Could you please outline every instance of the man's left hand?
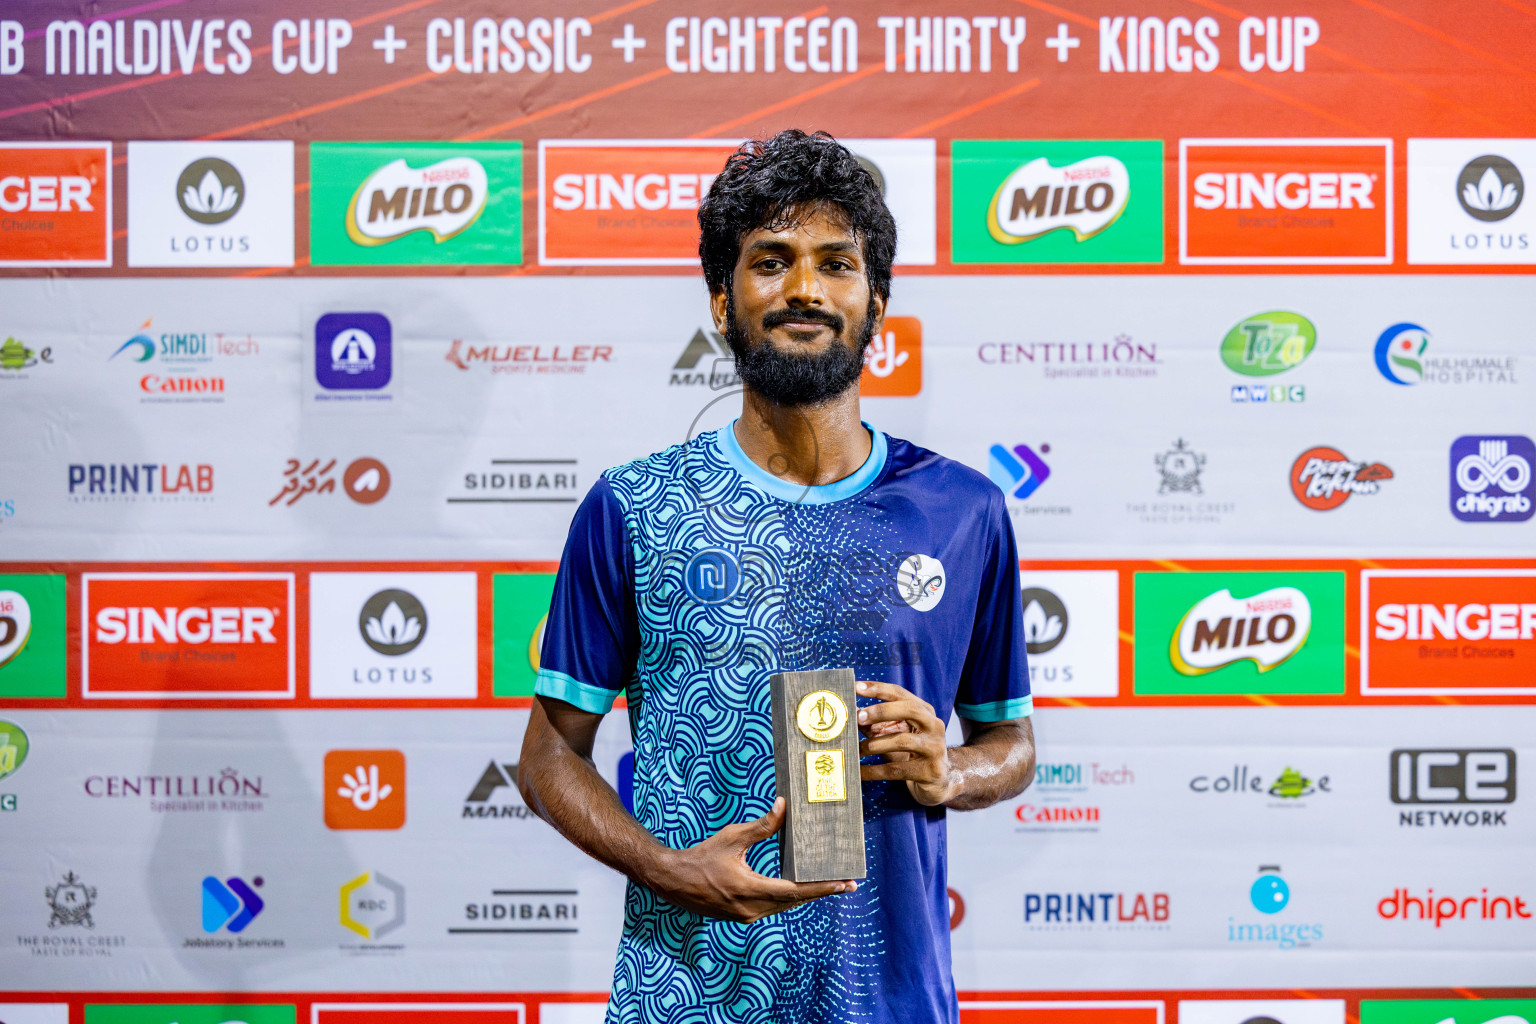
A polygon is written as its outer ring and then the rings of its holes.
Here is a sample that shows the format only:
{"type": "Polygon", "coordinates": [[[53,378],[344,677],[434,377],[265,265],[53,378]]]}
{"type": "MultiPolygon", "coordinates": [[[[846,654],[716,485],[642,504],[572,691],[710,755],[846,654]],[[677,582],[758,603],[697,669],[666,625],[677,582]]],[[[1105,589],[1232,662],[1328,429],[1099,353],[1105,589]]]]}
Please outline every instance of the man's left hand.
{"type": "Polygon", "coordinates": [[[904,780],[914,800],[929,807],[943,804],[958,792],[959,784],[951,765],[943,722],[938,719],[931,705],[904,688],[890,683],[858,681],[855,689],[860,696],[872,697],[882,702],[858,710],[857,721],[866,738],[860,742],[860,756],[881,755],[885,763],[861,766],[861,778],[866,781],[904,780]]]}

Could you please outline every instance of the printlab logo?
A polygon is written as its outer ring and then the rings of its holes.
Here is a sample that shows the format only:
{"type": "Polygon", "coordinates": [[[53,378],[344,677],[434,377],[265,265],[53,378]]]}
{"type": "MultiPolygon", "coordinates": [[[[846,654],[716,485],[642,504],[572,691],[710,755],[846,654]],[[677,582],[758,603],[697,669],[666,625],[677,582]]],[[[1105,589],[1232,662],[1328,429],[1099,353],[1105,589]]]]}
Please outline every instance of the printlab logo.
{"type": "MultiPolygon", "coordinates": [[[[1266,377],[1288,372],[1305,361],[1315,348],[1317,337],[1315,326],[1301,315],[1286,311],[1270,311],[1249,317],[1238,323],[1224,336],[1220,349],[1221,360],[1232,372],[1251,377],[1266,377]]],[[[1255,404],[1304,402],[1306,395],[1304,385],[1233,385],[1229,391],[1233,403],[1255,404]]]]}
{"type": "Polygon", "coordinates": [[[1027,653],[1032,656],[1044,654],[1056,648],[1066,638],[1069,619],[1066,604],[1052,591],[1038,587],[1023,588],[1021,599],[1024,606],[1023,616],[1027,653]]]}
{"type": "Polygon", "coordinates": [[[176,197],[183,213],[196,222],[206,225],[217,225],[229,220],[239,211],[245,196],[245,182],[234,165],[217,157],[207,157],[192,162],[182,171],[176,183],[176,197]]]}
{"type": "Polygon", "coordinates": [[[203,932],[213,935],[222,929],[234,934],[244,931],[265,908],[265,903],[254,889],[263,887],[265,881],[259,876],[253,877],[248,885],[243,878],[232,876],[222,881],[213,875],[204,877],[201,884],[202,899],[201,918],[203,932]]]}
{"type": "Polygon", "coordinates": [[[45,898],[52,912],[47,926],[51,929],[62,927],[83,927],[94,930],[95,924],[90,913],[97,899],[97,889],[82,882],[71,870],[65,874],[58,884],[45,888],[45,898]]]}
{"type": "Polygon", "coordinates": [[[1047,893],[1027,892],[1024,897],[1024,922],[1026,931],[1168,931],[1171,914],[1171,902],[1169,893],[1077,892],[1047,893]]]}
{"type": "Polygon", "coordinates": [[[369,871],[354,878],[340,886],[340,924],[365,940],[375,941],[401,927],[405,922],[405,888],[400,884],[379,871],[369,871]]]}
{"type": "Polygon", "coordinates": [[[397,750],[331,750],[324,758],[324,816],[326,825],[333,830],[389,830],[402,828],[406,819],[406,764],[404,754],[397,750]]]}
{"type": "Polygon", "coordinates": [[[1258,875],[1247,892],[1253,909],[1266,916],[1255,922],[1241,922],[1235,916],[1228,919],[1227,942],[1271,946],[1283,950],[1309,947],[1323,938],[1322,924],[1304,924],[1273,920],[1290,906],[1291,898],[1291,887],[1281,875],[1280,865],[1260,865],[1258,875]]]}
{"type": "Polygon", "coordinates": [[[936,557],[913,554],[903,560],[896,573],[895,580],[898,592],[909,607],[921,612],[931,611],[942,599],[946,584],[944,567],[936,557]]]}
{"type": "Polygon", "coordinates": [[[1290,472],[1290,482],[1293,495],[1305,506],[1315,511],[1329,511],[1337,508],[1354,495],[1375,495],[1380,491],[1381,481],[1394,478],[1391,469],[1383,464],[1351,461],[1341,452],[1326,445],[1305,450],[1294,462],[1290,472]]]}
{"type": "Polygon", "coordinates": [[[51,347],[46,347],[36,350],[28,347],[21,341],[9,335],[0,346],[0,381],[26,379],[29,375],[23,372],[40,364],[53,365],[53,356],[51,347]]]}
{"type": "Polygon", "coordinates": [[[389,384],[392,374],[392,336],[390,320],[380,313],[363,312],[359,313],[328,313],[318,319],[315,331],[315,366],[317,382],[325,389],[336,391],[377,391],[389,384]]]}
{"type": "Polygon", "coordinates": [[[1473,159],[1462,168],[1456,183],[1456,196],[1463,210],[1474,219],[1485,222],[1500,222],[1512,215],[1520,206],[1524,193],[1524,182],[1520,171],[1513,163],[1499,155],[1487,154],[1473,159]]]}
{"type": "Polygon", "coordinates": [[[669,386],[702,386],[717,391],[739,386],[740,379],[736,372],[734,356],[723,336],[716,331],[698,329],[684,347],[670,374],[669,386]]]}
{"type": "Polygon", "coordinates": [[[1536,461],[1536,446],[1529,437],[1517,435],[1495,436],[1468,435],[1457,438],[1450,448],[1450,498],[1452,515],[1463,522],[1521,522],[1529,520],[1536,511],[1536,484],[1533,480],[1532,466],[1536,461]]]}
{"type": "Polygon", "coordinates": [[[707,605],[718,605],[729,601],[740,589],[742,578],[740,566],[734,555],[722,549],[706,549],[695,553],[690,557],[683,570],[685,591],[694,600],[707,605]]]}
{"type": "Polygon", "coordinates": [[[398,589],[385,589],[371,596],[363,606],[359,618],[359,626],[364,642],[376,652],[392,657],[406,654],[418,647],[426,635],[427,613],[422,603],[410,592],[398,589]]]}
{"type": "Polygon", "coordinates": [[[1508,809],[1488,810],[1488,805],[1511,804],[1516,800],[1516,751],[1506,749],[1405,749],[1392,751],[1390,762],[1390,795],[1393,803],[1401,805],[1427,805],[1446,809],[1399,810],[1400,827],[1455,828],[1501,827],[1506,825],[1508,809]]]}
{"type": "Polygon", "coordinates": [[[497,819],[504,818],[527,819],[534,817],[533,812],[520,799],[517,785],[518,767],[517,763],[499,764],[492,759],[465,799],[461,814],[464,819],[497,819]]]}
{"type": "Polygon", "coordinates": [[[865,353],[860,385],[860,394],[867,397],[909,397],[919,394],[922,386],[922,329],[919,317],[892,316],[885,319],[883,327],[872,339],[865,353]]]}

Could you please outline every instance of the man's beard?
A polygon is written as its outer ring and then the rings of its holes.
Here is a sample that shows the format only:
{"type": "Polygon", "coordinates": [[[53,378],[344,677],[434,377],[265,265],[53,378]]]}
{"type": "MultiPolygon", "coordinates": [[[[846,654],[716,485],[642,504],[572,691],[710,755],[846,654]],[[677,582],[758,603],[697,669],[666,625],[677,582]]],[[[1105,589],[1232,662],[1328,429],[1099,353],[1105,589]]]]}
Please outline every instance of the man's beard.
{"type": "Polygon", "coordinates": [[[733,299],[728,305],[725,334],[735,358],[736,372],[744,383],[760,395],[781,406],[811,405],[827,401],[857,385],[863,366],[865,351],[872,338],[874,325],[873,308],[867,311],[853,347],[843,340],[844,317],[819,310],[793,311],[787,308],[770,312],[763,317],[763,337],[753,345],[738,319],[733,299]],[[805,321],[825,324],[834,335],[832,342],[820,351],[804,353],[780,350],[767,335],[775,327],[790,321],[805,321]]]}

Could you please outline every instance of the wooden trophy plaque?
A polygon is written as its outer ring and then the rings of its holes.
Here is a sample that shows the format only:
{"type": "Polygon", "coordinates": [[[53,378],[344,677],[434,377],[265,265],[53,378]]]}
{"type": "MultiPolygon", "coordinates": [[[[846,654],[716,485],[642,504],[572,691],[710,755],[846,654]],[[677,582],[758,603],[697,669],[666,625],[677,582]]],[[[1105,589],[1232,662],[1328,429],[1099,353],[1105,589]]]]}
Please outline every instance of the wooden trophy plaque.
{"type": "Polygon", "coordinates": [[[786,800],[786,816],[780,835],[781,878],[797,882],[865,879],[866,868],[855,678],[852,668],[775,673],[770,678],[777,793],[786,800]]]}

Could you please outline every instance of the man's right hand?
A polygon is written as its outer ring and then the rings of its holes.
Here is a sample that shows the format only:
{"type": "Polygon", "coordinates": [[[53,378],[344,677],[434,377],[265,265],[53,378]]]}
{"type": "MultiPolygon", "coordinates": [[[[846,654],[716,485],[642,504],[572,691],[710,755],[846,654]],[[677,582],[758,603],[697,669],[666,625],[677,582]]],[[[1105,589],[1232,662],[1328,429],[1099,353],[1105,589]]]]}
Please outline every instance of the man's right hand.
{"type": "Polygon", "coordinates": [[[662,898],[682,908],[707,917],[749,923],[824,896],[856,891],[855,881],[830,881],[799,883],[765,876],[752,870],[745,861],[748,848],[780,831],[784,818],[784,799],[778,798],[769,813],[752,822],[730,825],[693,847],[662,852],[643,881],[662,898]]]}

